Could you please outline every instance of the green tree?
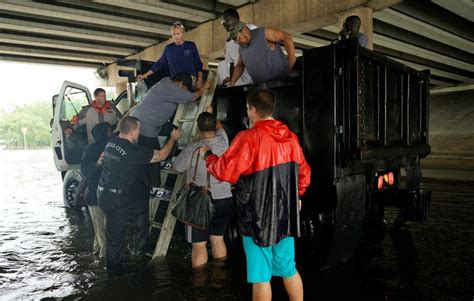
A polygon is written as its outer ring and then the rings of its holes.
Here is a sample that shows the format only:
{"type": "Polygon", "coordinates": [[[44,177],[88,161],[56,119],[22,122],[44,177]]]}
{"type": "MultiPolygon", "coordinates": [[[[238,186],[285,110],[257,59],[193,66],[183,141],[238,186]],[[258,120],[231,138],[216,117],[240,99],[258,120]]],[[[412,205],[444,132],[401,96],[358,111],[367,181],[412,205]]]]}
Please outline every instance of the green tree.
{"type": "Polygon", "coordinates": [[[0,139],[5,141],[8,148],[23,148],[23,135],[21,130],[22,126],[27,128],[26,139],[28,148],[38,148],[48,146],[50,145],[50,128],[49,124],[52,117],[52,112],[51,105],[47,102],[37,102],[18,107],[11,112],[0,112],[0,139]]]}

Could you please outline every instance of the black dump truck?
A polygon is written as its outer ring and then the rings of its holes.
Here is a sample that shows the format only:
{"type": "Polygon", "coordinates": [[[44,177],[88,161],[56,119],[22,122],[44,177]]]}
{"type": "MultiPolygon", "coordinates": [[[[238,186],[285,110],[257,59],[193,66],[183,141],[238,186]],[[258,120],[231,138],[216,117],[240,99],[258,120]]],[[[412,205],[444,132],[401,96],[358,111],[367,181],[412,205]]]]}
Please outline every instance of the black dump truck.
{"type": "MultiPolygon", "coordinates": [[[[216,89],[213,102],[217,117],[223,124],[231,140],[238,132],[247,128],[248,124],[246,113],[246,92],[254,86],[265,86],[273,91],[277,99],[275,118],[285,122],[298,136],[308,162],[312,169],[311,185],[304,196],[301,218],[302,238],[297,240],[297,252],[320,267],[331,266],[352,258],[362,238],[383,235],[385,207],[400,207],[397,222],[413,221],[424,222],[431,197],[429,192],[423,191],[420,159],[431,153],[428,141],[429,85],[429,71],[420,72],[355,44],[339,43],[319,48],[304,50],[302,58],[298,59],[294,76],[274,81],[252,85],[216,89]],[[401,188],[400,179],[402,169],[405,170],[405,185],[401,188]]],[[[146,72],[153,62],[134,60],[120,60],[117,65],[131,67],[136,71],[121,70],[118,75],[128,77],[130,84],[135,80],[135,74],[146,72]]],[[[114,101],[124,112],[130,106],[132,90],[128,89],[114,101]]],[[[77,170],[69,170],[65,178],[65,196],[72,196],[68,179],[76,179],[72,175],[80,175],[77,170]]],[[[226,238],[230,243],[238,237],[235,220],[230,225],[226,238]]],[[[149,88],[168,73],[165,71],[147,79],[144,84],[149,88]]],[[[65,162],[71,166],[80,162],[79,155],[75,162],[65,162]]],[[[62,146],[59,136],[52,141],[62,146]]],[[[134,99],[141,99],[144,95],[134,95],[134,99]]]]}
{"type": "MultiPolygon", "coordinates": [[[[411,221],[424,222],[431,197],[429,192],[423,191],[420,159],[431,153],[428,141],[429,72],[420,72],[355,44],[341,43],[303,51],[303,58],[297,64],[301,72],[299,76],[258,84],[273,90],[277,100],[275,118],[285,122],[298,136],[308,162],[312,169],[311,184],[302,200],[303,204],[301,223],[303,237],[298,243],[303,254],[316,258],[319,266],[330,266],[353,257],[363,235],[376,236],[383,232],[385,206],[400,207],[397,222],[411,221]],[[400,187],[400,178],[402,167],[406,172],[405,187],[400,187]]],[[[250,86],[216,89],[214,100],[217,117],[224,125],[231,139],[246,126],[246,93],[250,86]]]]}

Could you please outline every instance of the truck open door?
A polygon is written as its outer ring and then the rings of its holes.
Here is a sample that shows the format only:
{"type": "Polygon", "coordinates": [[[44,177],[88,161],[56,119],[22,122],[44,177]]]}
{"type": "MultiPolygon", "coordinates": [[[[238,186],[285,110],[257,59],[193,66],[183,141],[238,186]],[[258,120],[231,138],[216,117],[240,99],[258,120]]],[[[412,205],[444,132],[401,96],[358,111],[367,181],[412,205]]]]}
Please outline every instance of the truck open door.
{"type": "Polygon", "coordinates": [[[53,148],[54,159],[57,170],[63,173],[69,170],[78,169],[81,159],[83,149],[87,146],[87,136],[85,128],[79,128],[70,135],[66,135],[64,131],[70,124],[73,117],[79,113],[83,106],[89,105],[92,101],[90,92],[86,87],[72,82],[65,81],[62,86],[58,95],[53,97],[53,117],[52,124],[51,144],[53,148]]]}

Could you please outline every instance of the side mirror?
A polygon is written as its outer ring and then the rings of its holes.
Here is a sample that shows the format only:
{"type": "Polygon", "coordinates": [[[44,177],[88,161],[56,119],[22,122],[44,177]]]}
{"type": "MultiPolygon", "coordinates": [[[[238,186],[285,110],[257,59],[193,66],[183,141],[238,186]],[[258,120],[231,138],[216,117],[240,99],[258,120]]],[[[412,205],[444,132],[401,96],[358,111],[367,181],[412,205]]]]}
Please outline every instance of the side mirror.
{"type": "Polygon", "coordinates": [[[53,113],[54,115],[54,111],[57,101],[58,95],[54,95],[52,98],[52,105],[53,113]]]}

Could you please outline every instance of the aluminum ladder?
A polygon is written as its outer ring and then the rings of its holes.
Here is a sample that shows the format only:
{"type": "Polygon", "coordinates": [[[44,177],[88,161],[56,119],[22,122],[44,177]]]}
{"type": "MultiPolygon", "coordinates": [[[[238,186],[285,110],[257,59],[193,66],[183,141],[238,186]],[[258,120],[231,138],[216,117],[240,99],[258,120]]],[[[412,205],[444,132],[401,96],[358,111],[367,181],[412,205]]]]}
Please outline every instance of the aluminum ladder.
{"type": "MultiPolygon", "coordinates": [[[[157,240],[156,246],[153,254],[149,254],[152,258],[166,256],[176,223],[176,219],[171,212],[176,203],[176,198],[177,194],[183,186],[185,182],[186,173],[181,173],[168,169],[161,169],[161,187],[166,186],[171,181],[171,195],[163,197],[150,196],[150,240],[157,240]]],[[[194,142],[197,130],[197,119],[200,113],[206,111],[207,107],[212,104],[212,101],[217,84],[217,71],[210,71],[207,79],[211,84],[211,88],[204,93],[199,101],[192,101],[185,104],[179,104],[176,111],[173,123],[183,130],[183,136],[178,140],[177,145],[178,150],[182,150],[189,144],[194,142]]]]}

